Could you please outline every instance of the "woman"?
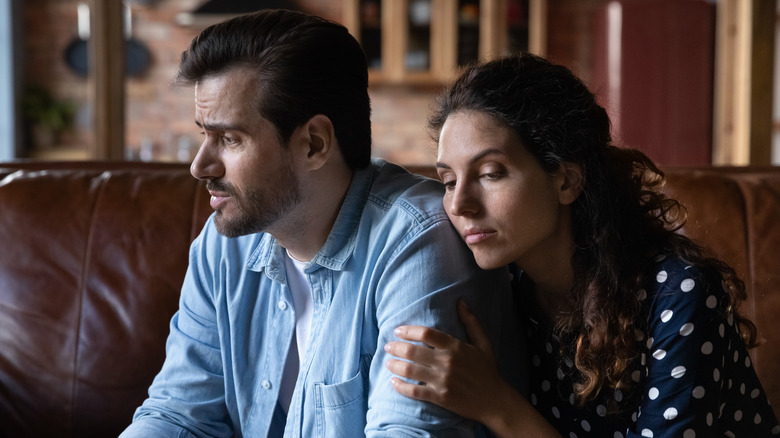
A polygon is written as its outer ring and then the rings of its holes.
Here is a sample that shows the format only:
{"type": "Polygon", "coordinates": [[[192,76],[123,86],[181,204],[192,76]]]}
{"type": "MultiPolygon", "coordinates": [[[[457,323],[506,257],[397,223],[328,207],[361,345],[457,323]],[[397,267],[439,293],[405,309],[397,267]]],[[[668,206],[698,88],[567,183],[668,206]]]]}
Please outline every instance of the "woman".
{"type": "Polygon", "coordinates": [[[642,152],[611,146],[609,118],[590,92],[570,71],[528,53],[469,68],[440,99],[429,124],[439,143],[437,170],[446,188],[443,201],[449,217],[484,270],[508,265],[515,274],[518,310],[526,323],[531,362],[530,395],[527,400],[500,378],[490,346],[479,323],[461,302],[458,311],[469,333],[471,345],[426,327],[402,326],[395,331],[403,341],[388,342],[386,349],[400,360],[389,360],[386,366],[399,377],[391,382],[401,395],[431,402],[480,422],[500,436],[695,437],[726,436],[761,437],[780,434],[780,429],[746,352],[757,340],[755,326],[736,311],[746,292],[733,270],[677,231],[685,217],[681,206],[658,191],[664,176],[642,152]]]}

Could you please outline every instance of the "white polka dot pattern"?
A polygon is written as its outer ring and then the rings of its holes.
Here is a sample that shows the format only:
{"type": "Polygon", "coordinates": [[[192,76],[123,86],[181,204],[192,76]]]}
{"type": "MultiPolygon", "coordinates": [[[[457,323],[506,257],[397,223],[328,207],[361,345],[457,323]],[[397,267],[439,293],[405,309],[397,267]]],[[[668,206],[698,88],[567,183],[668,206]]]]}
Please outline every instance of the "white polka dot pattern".
{"type": "Polygon", "coordinates": [[[581,406],[576,402],[572,385],[578,374],[570,357],[560,358],[560,339],[552,335],[551,325],[528,331],[531,352],[531,402],[564,436],[630,438],[661,436],[691,438],[717,436],[751,437],[780,436],[780,426],[763,392],[732,315],[723,315],[718,308],[723,295],[719,282],[708,282],[699,270],[686,265],[678,259],[668,258],[659,262],[659,266],[636,296],[647,315],[647,327],[636,327],[635,339],[641,349],[635,368],[628,371],[637,391],[604,390],[592,403],[581,406]],[[616,402],[622,411],[614,410],[616,402]]]}

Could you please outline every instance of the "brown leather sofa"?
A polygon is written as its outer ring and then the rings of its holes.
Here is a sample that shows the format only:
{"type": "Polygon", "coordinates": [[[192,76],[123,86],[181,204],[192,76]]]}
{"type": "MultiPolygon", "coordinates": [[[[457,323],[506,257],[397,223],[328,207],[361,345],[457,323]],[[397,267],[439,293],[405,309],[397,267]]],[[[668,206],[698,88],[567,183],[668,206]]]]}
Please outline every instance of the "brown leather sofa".
{"type": "MultiPolygon", "coordinates": [[[[135,407],[144,399],[148,385],[162,364],[169,320],[177,308],[179,291],[187,263],[188,247],[211,211],[203,184],[191,177],[186,164],[38,162],[0,164],[0,437],[115,437],[130,421],[135,407]]],[[[736,268],[746,282],[750,296],[742,310],[756,322],[767,343],[750,353],[770,399],[780,404],[780,328],[776,320],[780,317],[780,168],[714,168],[668,170],[668,190],[689,206],[690,220],[684,231],[702,240],[736,268]]],[[[418,172],[433,175],[431,168],[415,168],[418,172]]]]}

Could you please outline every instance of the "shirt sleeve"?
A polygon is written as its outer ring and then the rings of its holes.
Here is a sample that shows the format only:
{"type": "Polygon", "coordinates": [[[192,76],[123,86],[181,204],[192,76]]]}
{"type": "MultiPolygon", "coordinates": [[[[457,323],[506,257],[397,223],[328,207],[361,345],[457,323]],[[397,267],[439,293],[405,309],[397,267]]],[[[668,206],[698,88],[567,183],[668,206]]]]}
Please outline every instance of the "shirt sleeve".
{"type": "Polygon", "coordinates": [[[390,384],[391,374],[384,365],[389,358],[383,347],[389,341],[398,339],[392,333],[400,325],[421,325],[433,327],[463,339],[466,333],[457,316],[456,301],[462,297],[480,317],[492,339],[496,340],[502,320],[501,309],[511,310],[511,306],[500,307],[500,301],[510,297],[508,272],[504,271],[482,271],[476,265],[471,254],[447,221],[443,221],[417,235],[398,250],[384,271],[376,292],[376,318],[379,332],[376,351],[370,367],[370,384],[366,431],[366,436],[435,436],[470,437],[475,435],[475,423],[435,405],[406,398],[395,391],[390,384]]]}
{"type": "Polygon", "coordinates": [[[132,423],[120,437],[125,438],[156,436],[195,437],[230,437],[233,433],[225,403],[224,381],[216,314],[207,281],[204,277],[210,270],[205,268],[207,261],[201,249],[204,236],[202,233],[193,243],[190,250],[190,262],[183,284],[179,309],[170,322],[170,332],[166,345],[166,359],[161,370],[149,389],[149,396],[136,411],[132,423]]]}
{"type": "Polygon", "coordinates": [[[714,435],[713,424],[722,421],[721,417],[734,410],[734,400],[729,400],[729,389],[741,381],[741,375],[750,372],[752,368],[746,369],[741,362],[750,360],[733,319],[718,310],[724,295],[719,282],[708,282],[704,275],[695,268],[676,262],[663,264],[656,272],[654,285],[648,288],[648,330],[645,338],[647,351],[641,358],[644,365],[644,384],[639,385],[643,391],[638,415],[626,437],[652,436],[659,437],[689,437],[714,435]],[[736,361],[740,362],[741,371],[728,366],[736,361]]]}

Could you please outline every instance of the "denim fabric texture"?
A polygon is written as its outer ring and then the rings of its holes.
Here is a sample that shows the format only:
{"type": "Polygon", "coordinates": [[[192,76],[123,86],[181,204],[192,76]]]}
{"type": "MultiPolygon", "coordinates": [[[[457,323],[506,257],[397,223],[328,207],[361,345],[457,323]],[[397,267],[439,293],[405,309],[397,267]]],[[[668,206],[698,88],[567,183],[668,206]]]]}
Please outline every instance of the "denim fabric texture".
{"type": "Polygon", "coordinates": [[[502,351],[498,341],[513,322],[509,276],[507,270],[481,271],[468,249],[452,227],[442,207],[442,184],[410,173],[400,167],[374,159],[371,166],[356,173],[327,241],[305,270],[312,290],[314,308],[309,345],[301,365],[288,416],[279,415],[277,400],[285,360],[295,329],[295,312],[286,282],[283,249],[271,235],[261,233],[230,239],[217,233],[212,217],[191,246],[190,263],[182,289],[179,310],[171,321],[165,364],[149,389],[149,398],[136,411],[133,424],[122,434],[122,438],[157,436],[203,437],[255,437],[278,436],[293,437],[414,436],[467,437],[477,433],[476,425],[434,405],[405,398],[392,389],[384,348],[398,325],[430,325],[464,339],[465,333],[455,311],[457,299],[463,298],[482,321],[505,365],[516,357],[516,352],[502,351]]]}

